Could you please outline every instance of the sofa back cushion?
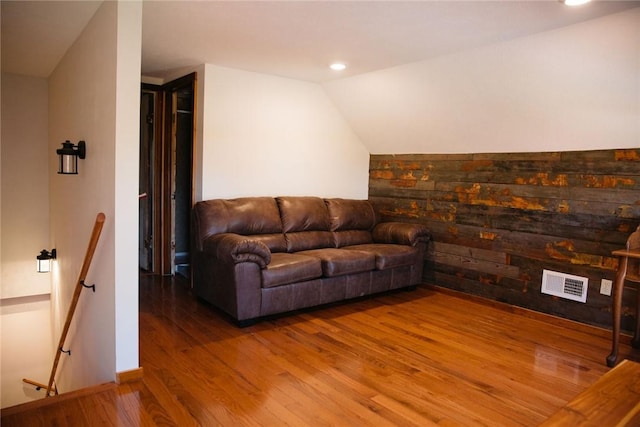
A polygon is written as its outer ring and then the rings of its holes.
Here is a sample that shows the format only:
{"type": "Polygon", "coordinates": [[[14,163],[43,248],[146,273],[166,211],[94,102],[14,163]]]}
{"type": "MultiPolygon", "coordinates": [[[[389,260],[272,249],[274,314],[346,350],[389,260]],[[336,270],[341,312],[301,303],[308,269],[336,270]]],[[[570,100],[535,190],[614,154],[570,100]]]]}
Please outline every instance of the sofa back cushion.
{"type": "Polygon", "coordinates": [[[194,217],[194,238],[199,249],[203,241],[210,236],[222,233],[234,233],[247,236],[260,235],[255,237],[262,241],[273,251],[284,251],[286,246],[282,232],[282,225],[278,207],[275,199],[268,197],[249,197],[227,200],[217,199],[198,202],[194,207],[193,213],[194,217]]]}
{"type": "Polygon", "coordinates": [[[282,222],[283,230],[286,233],[290,232],[313,231],[329,231],[329,216],[327,208],[323,200],[317,197],[277,197],[277,201],[282,222]]]}
{"type": "Polygon", "coordinates": [[[366,200],[357,200],[334,198],[325,200],[330,219],[330,228],[334,233],[334,238],[336,243],[336,247],[340,247],[353,245],[370,243],[373,242],[371,232],[379,220],[370,202],[366,200]]]}
{"type": "Polygon", "coordinates": [[[326,199],[325,202],[329,213],[331,226],[331,231],[356,230],[361,230],[372,231],[377,223],[377,217],[372,205],[368,200],[357,200],[335,198],[331,199],[326,199]]]}
{"type": "Polygon", "coordinates": [[[333,235],[329,230],[330,225],[329,214],[323,199],[316,197],[277,197],[277,201],[279,208],[288,251],[293,252],[310,249],[333,247],[334,243],[333,235]]]}

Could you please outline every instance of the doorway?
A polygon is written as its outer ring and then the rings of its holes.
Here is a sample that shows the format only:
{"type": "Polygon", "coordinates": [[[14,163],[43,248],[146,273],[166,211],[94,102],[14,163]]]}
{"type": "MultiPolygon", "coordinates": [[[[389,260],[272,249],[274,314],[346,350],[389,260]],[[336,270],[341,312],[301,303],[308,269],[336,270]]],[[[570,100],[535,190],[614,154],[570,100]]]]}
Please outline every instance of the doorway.
{"type": "Polygon", "coordinates": [[[140,140],[139,217],[139,264],[141,271],[151,274],[162,275],[173,275],[178,274],[190,278],[190,245],[191,211],[194,199],[193,190],[193,155],[195,120],[194,108],[196,75],[194,73],[160,86],[144,84],[141,91],[140,140]]]}

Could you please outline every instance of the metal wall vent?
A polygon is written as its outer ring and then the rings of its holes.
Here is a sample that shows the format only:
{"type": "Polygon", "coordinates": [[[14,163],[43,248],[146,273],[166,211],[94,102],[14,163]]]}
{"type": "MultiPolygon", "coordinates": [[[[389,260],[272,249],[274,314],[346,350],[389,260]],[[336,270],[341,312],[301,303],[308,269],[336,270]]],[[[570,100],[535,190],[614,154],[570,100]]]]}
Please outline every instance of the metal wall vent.
{"type": "Polygon", "coordinates": [[[542,293],[557,296],[563,298],[585,303],[587,298],[588,282],[588,278],[547,270],[543,270],[542,283],[542,293]]]}

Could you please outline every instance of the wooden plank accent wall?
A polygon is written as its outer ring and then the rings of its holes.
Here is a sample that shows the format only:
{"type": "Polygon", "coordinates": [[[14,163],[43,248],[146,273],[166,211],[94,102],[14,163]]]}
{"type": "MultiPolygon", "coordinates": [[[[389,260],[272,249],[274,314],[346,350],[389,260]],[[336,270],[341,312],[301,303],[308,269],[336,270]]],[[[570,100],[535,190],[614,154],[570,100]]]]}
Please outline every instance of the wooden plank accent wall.
{"type": "MultiPolygon", "coordinates": [[[[369,198],[383,219],[423,223],[432,230],[434,241],[427,256],[424,277],[426,282],[594,325],[611,327],[610,297],[599,294],[601,279],[614,280],[618,259],[610,251],[624,247],[627,237],[640,223],[640,149],[540,153],[370,155],[369,198]],[[543,268],[590,278],[586,304],[540,293],[543,268]]],[[[632,330],[635,302],[635,288],[631,286],[624,289],[622,329],[632,330]]]]}

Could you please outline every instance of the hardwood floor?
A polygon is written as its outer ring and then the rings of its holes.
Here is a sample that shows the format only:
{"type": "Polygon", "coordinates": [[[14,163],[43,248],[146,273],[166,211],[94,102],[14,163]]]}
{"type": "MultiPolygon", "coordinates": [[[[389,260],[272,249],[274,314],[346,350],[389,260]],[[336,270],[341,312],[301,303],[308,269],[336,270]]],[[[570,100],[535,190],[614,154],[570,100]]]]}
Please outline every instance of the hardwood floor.
{"type": "MultiPolygon", "coordinates": [[[[156,426],[319,426],[323,425],[352,426],[453,426],[537,426],[609,371],[604,361],[610,349],[610,332],[495,303],[481,302],[444,290],[423,286],[412,292],[399,292],[276,318],[239,330],[223,314],[193,299],[183,281],[142,275],[140,286],[140,352],[143,380],[62,395],[2,410],[2,426],[91,426],[95,425],[156,426]]],[[[630,349],[627,339],[620,348],[621,358],[640,359],[639,351],[630,349]]]]}

